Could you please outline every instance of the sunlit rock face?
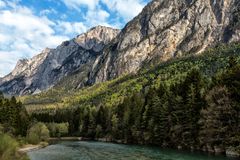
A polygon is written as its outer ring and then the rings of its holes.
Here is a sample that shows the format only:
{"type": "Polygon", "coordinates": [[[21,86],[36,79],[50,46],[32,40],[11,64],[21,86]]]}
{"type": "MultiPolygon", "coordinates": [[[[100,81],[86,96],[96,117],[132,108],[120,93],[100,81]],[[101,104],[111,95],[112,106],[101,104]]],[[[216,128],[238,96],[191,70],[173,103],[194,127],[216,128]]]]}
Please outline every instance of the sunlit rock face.
{"type": "Polygon", "coordinates": [[[216,45],[220,43],[227,43],[239,41],[240,37],[240,0],[152,0],[143,10],[140,14],[131,21],[120,31],[118,30],[100,26],[93,28],[86,33],[82,34],[71,40],[64,42],[55,49],[46,49],[40,54],[29,60],[20,60],[13,71],[8,75],[0,80],[0,89],[9,94],[34,94],[50,88],[60,83],[62,87],[67,85],[75,88],[79,88],[112,79],[128,73],[135,73],[146,64],[155,64],[177,57],[183,56],[187,54],[201,54],[205,49],[216,45]]]}
{"type": "Polygon", "coordinates": [[[189,53],[196,54],[200,54],[207,48],[220,43],[227,43],[237,41],[239,41],[240,35],[240,22],[240,2],[237,0],[154,0],[149,4],[148,4],[138,16],[128,23],[118,36],[112,43],[110,48],[105,49],[101,63],[97,67],[96,72],[92,74],[92,83],[100,82],[117,77],[125,73],[133,73],[137,71],[145,64],[150,62],[155,63],[168,60],[174,57],[178,57],[189,53]]]}
{"type": "MultiPolygon", "coordinates": [[[[14,95],[35,94],[52,87],[57,83],[64,77],[75,72],[86,76],[97,58],[101,55],[101,51],[105,45],[107,45],[112,39],[116,37],[119,32],[119,30],[114,29],[106,27],[98,26],[91,29],[86,33],[80,35],[72,40],[63,42],[62,44],[55,49],[48,49],[43,50],[40,54],[28,60],[27,59],[19,60],[14,70],[8,75],[1,79],[0,84],[0,90],[8,94],[14,95]]],[[[83,80],[79,82],[84,85],[85,81],[83,80]]]]}

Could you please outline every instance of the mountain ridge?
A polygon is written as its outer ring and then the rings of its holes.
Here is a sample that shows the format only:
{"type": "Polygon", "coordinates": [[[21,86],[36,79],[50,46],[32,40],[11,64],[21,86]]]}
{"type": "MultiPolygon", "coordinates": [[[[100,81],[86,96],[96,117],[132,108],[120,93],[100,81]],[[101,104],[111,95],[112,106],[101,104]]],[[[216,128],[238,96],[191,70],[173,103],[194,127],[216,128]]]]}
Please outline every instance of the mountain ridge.
{"type": "Polygon", "coordinates": [[[56,84],[59,80],[77,70],[82,67],[85,67],[89,64],[94,63],[95,59],[99,56],[100,52],[105,45],[120,32],[116,29],[108,28],[110,27],[97,26],[71,40],[64,42],[55,49],[51,49],[47,48],[37,55],[30,59],[24,59],[17,62],[16,66],[12,72],[0,80],[0,90],[8,94],[13,95],[35,94],[50,88],[56,84]]]}
{"type": "MultiPolygon", "coordinates": [[[[3,78],[0,82],[0,89],[11,94],[19,94],[21,95],[34,93],[37,89],[41,91],[49,89],[62,80],[64,84],[64,79],[71,75],[71,79],[72,88],[81,88],[85,86],[103,82],[116,78],[124,74],[135,73],[146,64],[157,64],[170,59],[183,56],[189,53],[194,54],[199,54],[209,47],[213,47],[219,44],[224,43],[238,42],[240,39],[240,30],[238,18],[240,14],[239,7],[240,2],[236,0],[222,0],[218,1],[212,0],[185,0],[181,1],[173,0],[168,1],[160,0],[153,0],[143,9],[141,13],[128,23],[121,31],[108,28],[105,31],[101,26],[91,29],[86,33],[79,36],[75,39],[64,42],[57,48],[58,52],[65,53],[57,58],[64,64],[60,65],[53,61],[52,65],[45,64],[45,68],[49,68],[53,65],[57,65],[46,71],[45,71],[48,76],[40,83],[38,79],[32,80],[35,82],[26,88],[24,80],[18,75],[11,79],[3,78]],[[96,28],[101,31],[95,33],[96,28]],[[72,54],[70,56],[64,56],[64,54],[72,54]]],[[[27,79],[26,82],[32,81],[27,79]]]]}
{"type": "MultiPolygon", "coordinates": [[[[220,43],[228,43],[236,41],[239,41],[240,34],[239,29],[230,29],[233,19],[233,13],[239,5],[239,2],[234,0],[229,1],[223,0],[219,1],[207,0],[209,1],[201,0],[193,0],[187,1],[187,0],[179,2],[174,0],[168,1],[158,0],[154,0],[147,5],[140,14],[127,24],[118,37],[118,41],[114,42],[115,46],[115,50],[106,51],[107,59],[100,70],[96,71],[93,77],[93,83],[100,82],[115,78],[124,73],[129,73],[134,72],[141,68],[144,61],[153,61],[155,58],[158,61],[164,61],[177,56],[182,56],[185,52],[197,53],[201,53],[207,48],[220,43]],[[110,65],[107,64],[112,61],[110,65]]],[[[239,10],[237,12],[239,15],[239,10]]]]}

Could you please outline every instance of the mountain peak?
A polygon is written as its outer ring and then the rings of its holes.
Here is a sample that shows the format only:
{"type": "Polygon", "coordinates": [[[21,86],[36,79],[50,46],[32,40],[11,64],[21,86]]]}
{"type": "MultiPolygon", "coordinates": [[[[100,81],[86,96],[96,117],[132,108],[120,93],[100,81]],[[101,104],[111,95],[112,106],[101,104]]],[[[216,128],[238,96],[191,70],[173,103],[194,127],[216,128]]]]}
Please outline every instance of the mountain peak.
{"type": "Polygon", "coordinates": [[[45,90],[60,83],[62,83],[69,88],[79,88],[91,84],[98,83],[112,79],[128,73],[135,73],[146,64],[157,64],[175,57],[183,56],[189,53],[194,54],[199,54],[207,48],[223,43],[228,43],[240,40],[239,0],[164,0],[153,0],[146,6],[140,14],[131,21],[120,31],[120,30],[102,26],[97,26],[69,41],[64,42],[55,49],[45,49],[42,53],[27,61],[25,60],[20,61],[18,65],[22,65],[25,67],[17,67],[12,73],[0,80],[0,89],[11,94],[30,94],[45,90]]]}
{"type": "MultiPolygon", "coordinates": [[[[102,49],[115,38],[119,34],[119,30],[107,27],[101,26],[97,26],[71,40],[64,42],[55,49],[46,48],[39,54],[30,59],[23,59],[19,60],[15,68],[11,73],[4,77],[0,79],[0,90],[13,95],[17,94],[18,95],[38,93],[49,88],[53,86],[57,83],[64,77],[70,75],[75,72],[79,72],[83,74],[82,77],[86,76],[87,73],[91,71],[89,66],[93,65],[97,59],[101,54],[102,49]]],[[[83,84],[87,81],[80,79],[77,85],[83,84]]]]}
{"type": "Polygon", "coordinates": [[[24,59],[20,59],[18,60],[15,68],[18,67],[20,67],[24,65],[28,62],[28,59],[26,58],[22,58],[24,59]]]}
{"type": "Polygon", "coordinates": [[[119,34],[120,30],[111,28],[110,27],[100,26],[101,25],[94,27],[87,31],[87,32],[80,35],[75,38],[74,41],[77,43],[82,47],[88,50],[92,50],[96,52],[98,52],[102,50],[104,46],[108,43],[119,34]]]}

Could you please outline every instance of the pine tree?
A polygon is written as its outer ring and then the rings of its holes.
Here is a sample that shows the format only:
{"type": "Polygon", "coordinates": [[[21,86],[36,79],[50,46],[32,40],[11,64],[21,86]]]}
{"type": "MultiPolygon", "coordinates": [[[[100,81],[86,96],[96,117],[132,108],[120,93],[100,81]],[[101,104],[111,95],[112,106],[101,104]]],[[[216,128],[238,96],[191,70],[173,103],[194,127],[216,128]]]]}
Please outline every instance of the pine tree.
{"type": "Polygon", "coordinates": [[[119,131],[118,127],[119,119],[118,119],[116,114],[115,113],[112,117],[111,121],[112,125],[112,129],[111,129],[112,131],[112,135],[114,139],[118,139],[119,134],[118,136],[118,129],[119,131]]]}
{"type": "Polygon", "coordinates": [[[199,122],[201,125],[200,137],[200,141],[202,145],[216,146],[226,145],[229,141],[233,135],[231,134],[235,133],[236,125],[237,114],[232,105],[232,101],[231,101],[229,92],[226,87],[225,87],[219,86],[221,87],[216,87],[214,88],[207,94],[206,99],[208,104],[207,108],[201,111],[201,118],[199,122]]]}
{"type": "Polygon", "coordinates": [[[102,105],[101,104],[97,112],[96,117],[96,121],[97,125],[100,125],[101,127],[102,132],[106,133],[105,132],[107,128],[107,112],[106,108],[102,105]]]}
{"type": "Polygon", "coordinates": [[[88,133],[88,137],[94,138],[96,134],[96,126],[97,128],[96,120],[96,116],[97,112],[95,107],[91,107],[90,109],[89,116],[89,120],[88,133]]]}

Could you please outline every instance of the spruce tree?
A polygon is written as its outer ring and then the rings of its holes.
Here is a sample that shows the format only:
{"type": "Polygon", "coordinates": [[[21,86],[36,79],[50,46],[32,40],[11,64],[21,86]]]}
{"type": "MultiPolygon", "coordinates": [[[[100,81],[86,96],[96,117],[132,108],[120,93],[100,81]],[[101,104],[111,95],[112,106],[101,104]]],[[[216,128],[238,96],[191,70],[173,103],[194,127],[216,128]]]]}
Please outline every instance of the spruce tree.
{"type": "Polygon", "coordinates": [[[203,145],[213,146],[217,145],[217,146],[221,145],[225,146],[231,139],[235,132],[237,114],[233,107],[229,92],[226,87],[219,86],[214,88],[207,94],[206,98],[208,106],[207,108],[201,111],[201,118],[199,122],[201,124],[200,139],[200,143],[203,145]]]}

